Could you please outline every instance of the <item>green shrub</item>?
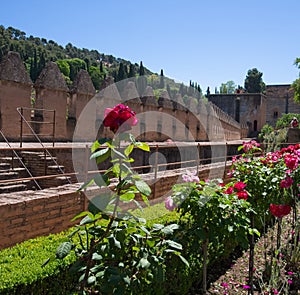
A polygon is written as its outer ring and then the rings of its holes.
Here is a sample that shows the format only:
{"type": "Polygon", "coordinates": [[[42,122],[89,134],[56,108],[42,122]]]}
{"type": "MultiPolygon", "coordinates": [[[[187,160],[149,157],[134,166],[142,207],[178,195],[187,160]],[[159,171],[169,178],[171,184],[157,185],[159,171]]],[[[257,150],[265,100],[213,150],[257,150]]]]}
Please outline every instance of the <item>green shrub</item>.
{"type": "Polygon", "coordinates": [[[16,294],[66,294],[65,290],[72,288],[77,279],[70,274],[68,270],[71,263],[75,261],[76,257],[74,256],[70,256],[64,261],[55,260],[51,263],[43,267],[43,263],[51,256],[52,260],[55,256],[57,246],[66,239],[65,237],[66,233],[65,232],[55,235],[52,234],[46,237],[41,237],[29,240],[10,248],[3,249],[0,253],[0,294],[7,294],[11,295],[16,294]]]}
{"type": "MultiPolygon", "coordinates": [[[[68,240],[67,236],[74,228],[58,234],[52,234],[46,237],[40,237],[26,241],[13,247],[0,251],[0,295],[39,294],[55,295],[76,294],[76,287],[79,278],[70,272],[70,268],[76,260],[75,255],[70,254],[64,259],[54,259],[57,248],[61,243],[68,240]],[[43,267],[44,262],[50,258],[51,261],[43,267]]],[[[188,233],[189,225],[188,223],[180,229],[174,232],[173,240],[177,241],[183,245],[183,250],[182,255],[188,260],[190,267],[186,267],[178,257],[170,257],[167,261],[166,278],[163,284],[159,279],[153,281],[150,288],[148,285],[140,285],[135,294],[187,294],[193,285],[198,284],[201,277],[202,261],[201,253],[194,253],[191,246],[194,242],[188,233]]],[[[145,209],[140,213],[140,217],[147,219],[147,224],[150,226],[156,223],[165,224],[177,223],[179,217],[179,213],[174,211],[170,212],[165,209],[163,203],[145,209]]],[[[226,245],[222,244],[215,246],[210,245],[211,249],[209,259],[210,265],[221,258],[227,258],[237,245],[228,240],[226,245]]]]}

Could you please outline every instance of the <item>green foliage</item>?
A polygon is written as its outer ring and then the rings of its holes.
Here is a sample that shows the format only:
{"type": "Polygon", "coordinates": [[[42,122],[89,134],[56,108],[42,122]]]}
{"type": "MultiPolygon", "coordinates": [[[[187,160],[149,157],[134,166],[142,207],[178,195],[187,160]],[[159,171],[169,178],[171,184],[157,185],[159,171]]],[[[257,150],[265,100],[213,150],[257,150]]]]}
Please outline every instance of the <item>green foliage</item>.
{"type": "Polygon", "coordinates": [[[272,132],[274,131],[274,128],[270,125],[269,124],[265,124],[262,128],[258,136],[260,140],[262,140],[263,142],[264,138],[265,138],[272,132]]]}
{"type": "Polygon", "coordinates": [[[265,89],[265,84],[262,79],[263,74],[260,72],[255,68],[248,70],[244,83],[244,87],[247,93],[264,93],[265,89]]]}
{"type": "Polygon", "coordinates": [[[99,89],[101,84],[101,81],[103,81],[105,77],[105,72],[101,72],[99,68],[99,67],[94,66],[90,66],[88,71],[92,81],[95,88],[95,89],[99,89]]]}
{"type": "Polygon", "coordinates": [[[62,74],[67,77],[70,77],[70,64],[66,61],[68,60],[57,60],[56,62],[62,74]]]}
{"type": "Polygon", "coordinates": [[[50,258],[54,262],[43,267],[43,265],[48,259],[50,253],[55,253],[56,249],[61,242],[66,241],[65,232],[55,235],[50,235],[46,237],[42,237],[26,241],[11,248],[8,248],[0,251],[0,294],[7,294],[11,295],[18,294],[66,294],[66,290],[70,291],[76,286],[75,283],[77,278],[68,271],[69,267],[76,259],[75,255],[70,255],[64,260],[55,260],[54,255],[50,258]]]}
{"type": "MultiPolygon", "coordinates": [[[[294,100],[296,103],[300,103],[300,78],[296,79],[292,84],[292,88],[294,91],[294,100]]],[[[294,63],[298,68],[299,70],[300,68],[300,58],[296,58],[295,63],[294,63]]]]}
{"type": "MultiPolygon", "coordinates": [[[[180,227],[176,224],[153,224],[149,227],[144,219],[134,215],[133,210],[125,211],[121,208],[125,205],[132,204],[141,209],[140,199],[149,206],[148,198],[151,194],[151,190],[147,183],[131,170],[129,164],[134,161],[130,156],[134,148],[149,152],[149,145],[136,141],[133,135],[126,133],[116,133],[113,140],[108,139],[98,140],[91,147],[91,159],[95,159],[98,165],[110,157],[112,166],[102,175],[98,175],[83,185],[82,189],[94,183],[101,187],[109,184],[111,179],[116,179],[117,183],[106,192],[98,195],[93,198],[89,207],[89,211],[80,213],[74,219],[81,219],[75,231],[69,235],[69,240],[62,243],[57,249],[55,258],[62,259],[67,257],[69,253],[75,252],[78,258],[75,267],[80,274],[79,283],[81,291],[98,292],[105,294],[131,294],[134,291],[145,295],[146,287],[154,282],[165,282],[167,262],[171,257],[176,257],[188,267],[188,262],[181,254],[182,246],[179,242],[172,239],[175,230],[180,227]],[[73,237],[78,237],[74,241],[73,237]]],[[[155,293],[161,294],[162,289],[158,288],[155,293]]]]}
{"type": "Polygon", "coordinates": [[[294,100],[296,103],[300,103],[300,78],[296,79],[292,84],[292,88],[294,91],[294,100]]]}
{"type": "Polygon", "coordinates": [[[221,84],[219,92],[224,94],[230,94],[235,93],[236,88],[236,84],[234,83],[235,82],[231,80],[221,84]]]}
{"type": "Polygon", "coordinates": [[[296,117],[300,123],[300,114],[290,113],[286,114],[282,114],[282,116],[278,119],[276,123],[276,127],[277,129],[289,127],[291,126],[291,122],[294,117],[296,117]]]}

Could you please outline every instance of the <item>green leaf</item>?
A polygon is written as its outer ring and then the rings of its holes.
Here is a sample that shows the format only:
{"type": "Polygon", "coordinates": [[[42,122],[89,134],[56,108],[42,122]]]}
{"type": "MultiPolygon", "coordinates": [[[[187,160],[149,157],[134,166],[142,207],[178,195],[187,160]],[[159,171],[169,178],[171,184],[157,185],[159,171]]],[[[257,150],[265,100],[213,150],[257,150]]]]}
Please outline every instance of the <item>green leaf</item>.
{"type": "Polygon", "coordinates": [[[103,148],[93,153],[90,157],[90,159],[92,159],[100,157],[104,155],[109,152],[109,148],[103,148]]]}
{"type": "Polygon", "coordinates": [[[152,248],[153,247],[155,246],[155,241],[153,240],[146,239],[148,240],[146,241],[148,246],[152,248]]]}
{"type": "Polygon", "coordinates": [[[164,226],[165,225],[159,224],[153,224],[153,226],[152,226],[154,230],[161,230],[164,226]]]}
{"type": "Polygon", "coordinates": [[[171,247],[178,250],[182,250],[182,245],[174,241],[170,240],[166,240],[165,242],[171,247]]]}
{"type": "Polygon", "coordinates": [[[123,280],[127,285],[130,285],[131,282],[129,276],[125,276],[124,275],[123,280]]]}
{"type": "Polygon", "coordinates": [[[91,199],[88,206],[89,211],[93,213],[93,214],[97,214],[98,213],[106,210],[108,205],[110,202],[112,197],[110,192],[105,193],[101,194],[100,194],[91,199]]]}
{"type": "Polygon", "coordinates": [[[99,187],[106,186],[110,184],[110,180],[106,174],[99,174],[94,177],[94,181],[99,187]]]}
{"type": "Polygon", "coordinates": [[[229,225],[228,226],[228,230],[229,232],[233,232],[234,228],[233,230],[233,226],[229,225]]]}
{"type": "Polygon", "coordinates": [[[131,144],[130,145],[129,144],[125,150],[124,149],[124,154],[128,157],[131,153],[133,150],[134,146],[135,145],[131,144]]]}
{"type": "Polygon", "coordinates": [[[78,214],[71,220],[72,222],[89,214],[89,212],[88,211],[84,211],[78,214]]]}
{"type": "Polygon", "coordinates": [[[72,248],[72,243],[70,242],[63,242],[63,243],[59,245],[56,251],[56,258],[61,259],[62,259],[67,256],[70,252],[72,248]]]}
{"type": "Polygon", "coordinates": [[[101,147],[101,145],[107,142],[111,141],[111,139],[109,138],[102,138],[100,139],[99,139],[92,144],[91,148],[91,152],[94,153],[97,149],[101,147]]]}
{"type": "Polygon", "coordinates": [[[103,257],[99,254],[95,252],[94,254],[93,252],[92,259],[93,260],[102,260],[103,257]]]}
{"type": "Polygon", "coordinates": [[[136,180],[135,182],[136,188],[137,186],[138,191],[147,196],[150,196],[151,192],[151,188],[149,186],[145,181],[141,180],[136,180]]]}
{"type": "Polygon", "coordinates": [[[144,232],[148,235],[150,236],[151,234],[145,226],[140,226],[140,227],[142,230],[144,232]]]}
{"type": "Polygon", "coordinates": [[[94,179],[92,179],[88,181],[81,185],[81,187],[77,190],[79,191],[83,190],[89,186],[94,183],[94,179]]]}
{"type": "Polygon", "coordinates": [[[189,267],[189,263],[188,262],[183,256],[179,255],[178,256],[184,264],[188,267],[189,267]]]}
{"type": "Polygon", "coordinates": [[[89,276],[87,282],[89,284],[94,284],[96,281],[96,277],[94,276],[89,276]]]}
{"type": "Polygon", "coordinates": [[[169,225],[163,228],[162,229],[161,231],[165,234],[167,235],[172,234],[173,234],[174,230],[178,229],[179,227],[180,226],[176,224],[173,224],[169,225]]]}
{"type": "Polygon", "coordinates": [[[99,141],[98,140],[94,142],[91,147],[91,153],[93,153],[98,149],[102,146],[101,145],[99,141]]]}
{"type": "Polygon", "coordinates": [[[136,147],[142,150],[147,151],[148,151],[149,153],[150,149],[149,145],[143,142],[136,142],[135,145],[136,147]]]}
{"type": "Polygon", "coordinates": [[[82,220],[81,219],[80,225],[85,225],[91,223],[95,222],[94,221],[93,217],[92,219],[90,215],[85,216],[82,220]]]}
{"type": "Polygon", "coordinates": [[[116,149],[114,148],[112,148],[112,158],[114,158],[116,154],[117,158],[125,159],[126,158],[125,155],[116,149]]]}
{"type": "Polygon", "coordinates": [[[135,194],[130,192],[126,192],[125,194],[120,195],[120,200],[126,202],[128,202],[134,199],[135,198],[135,194]]]}
{"type": "Polygon", "coordinates": [[[148,269],[150,266],[151,265],[149,261],[145,258],[141,258],[139,262],[139,266],[144,269],[148,269]]]}
{"type": "Polygon", "coordinates": [[[114,245],[118,248],[121,249],[121,243],[114,237],[112,237],[113,241],[114,241],[114,245]]]}

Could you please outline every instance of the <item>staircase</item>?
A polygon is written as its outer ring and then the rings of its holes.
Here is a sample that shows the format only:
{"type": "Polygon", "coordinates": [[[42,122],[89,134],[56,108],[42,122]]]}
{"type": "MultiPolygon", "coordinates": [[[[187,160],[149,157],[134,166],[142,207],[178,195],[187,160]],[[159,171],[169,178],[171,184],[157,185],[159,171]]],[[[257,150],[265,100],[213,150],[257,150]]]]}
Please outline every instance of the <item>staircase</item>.
{"type": "Polygon", "coordinates": [[[29,177],[29,176],[25,168],[21,167],[22,166],[18,158],[6,156],[0,156],[0,181],[7,180],[7,182],[0,182],[0,193],[8,193],[22,191],[30,189],[35,191],[36,187],[34,181],[28,180],[16,181],[16,179],[29,177]]]}
{"type": "Polygon", "coordinates": [[[49,156],[48,154],[43,152],[29,151],[21,151],[21,155],[26,166],[31,172],[33,176],[41,176],[58,175],[55,177],[48,178],[37,180],[40,186],[44,188],[54,187],[66,184],[71,183],[70,177],[62,176],[64,172],[64,166],[57,164],[56,157],[49,156]]]}

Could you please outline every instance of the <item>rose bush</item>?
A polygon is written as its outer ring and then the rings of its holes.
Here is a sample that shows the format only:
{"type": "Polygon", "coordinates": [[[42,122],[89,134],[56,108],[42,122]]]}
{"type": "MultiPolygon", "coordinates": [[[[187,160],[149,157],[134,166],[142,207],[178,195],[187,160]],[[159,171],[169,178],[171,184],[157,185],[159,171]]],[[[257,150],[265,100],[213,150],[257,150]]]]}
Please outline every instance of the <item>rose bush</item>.
{"type": "MultiPolygon", "coordinates": [[[[271,152],[264,154],[258,143],[251,141],[243,144],[240,148],[245,153],[234,159],[230,175],[233,181],[242,182],[246,184],[248,195],[247,200],[251,205],[257,215],[252,214],[248,217],[251,219],[252,225],[265,231],[267,227],[272,221],[272,217],[276,218],[278,228],[277,233],[277,249],[271,252],[271,262],[282,251],[281,246],[281,223],[283,217],[289,215],[293,207],[293,215],[292,224],[293,228],[299,227],[297,220],[297,204],[299,200],[299,185],[300,175],[299,166],[300,144],[293,145],[271,152]]],[[[268,270],[268,276],[265,275],[266,285],[270,285],[270,289],[276,290],[289,285],[283,280],[277,280],[278,284],[274,282],[275,273],[278,273],[278,267],[272,264],[266,266],[266,272],[268,270]]],[[[250,237],[249,276],[249,294],[253,294],[254,290],[253,274],[254,254],[254,242],[253,237],[250,237]]]]}
{"type": "MultiPolygon", "coordinates": [[[[188,266],[188,262],[181,255],[182,245],[172,240],[173,232],[179,228],[177,224],[154,224],[150,227],[146,225],[146,221],[133,214],[132,208],[142,208],[137,196],[148,206],[148,197],[151,193],[150,187],[138,174],[134,173],[129,164],[134,160],[129,156],[135,147],[149,152],[149,145],[136,141],[133,135],[125,132],[138,123],[134,113],[129,107],[120,104],[111,109],[106,109],[103,124],[114,132],[114,139],[99,139],[91,147],[91,159],[100,164],[106,159],[111,158],[111,166],[104,174],[98,174],[82,186],[81,191],[93,183],[100,187],[99,194],[90,200],[89,211],[80,212],[74,219],[81,219],[75,231],[69,236],[69,240],[61,244],[57,250],[56,257],[60,259],[65,257],[73,250],[79,258],[74,268],[80,273],[79,288],[82,294],[151,294],[153,288],[147,288],[153,281],[161,283],[165,280],[166,268],[166,261],[172,259],[178,259],[188,266]],[[74,235],[78,235],[79,239],[77,243],[71,239],[74,235]],[[106,187],[110,188],[102,191],[101,188],[106,187]],[[131,210],[126,210],[131,203],[131,210]]],[[[156,294],[161,294],[162,288],[154,288],[156,294]]]]}
{"type": "Polygon", "coordinates": [[[185,239],[188,241],[194,241],[190,247],[195,257],[202,257],[203,261],[202,279],[203,285],[203,291],[205,295],[207,285],[207,267],[209,252],[213,249],[218,249],[218,251],[226,251],[218,247],[230,239],[232,244],[247,247],[247,241],[248,234],[259,234],[257,230],[250,227],[250,219],[247,217],[252,210],[250,205],[246,200],[247,193],[245,189],[246,184],[242,182],[230,183],[226,185],[219,179],[204,181],[200,181],[197,175],[189,173],[188,175],[183,175],[182,178],[184,182],[173,186],[173,194],[166,199],[165,205],[168,210],[173,210],[177,208],[181,215],[181,219],[178,224],[184,224],[188,223],[189,227],[185,229],[186,233],[185,239]],[[245,194],[244,196],[238,195],[241,193],[245,194]],[[199,238],[196,242],[194,237],[199,238]]]}

